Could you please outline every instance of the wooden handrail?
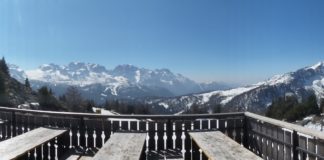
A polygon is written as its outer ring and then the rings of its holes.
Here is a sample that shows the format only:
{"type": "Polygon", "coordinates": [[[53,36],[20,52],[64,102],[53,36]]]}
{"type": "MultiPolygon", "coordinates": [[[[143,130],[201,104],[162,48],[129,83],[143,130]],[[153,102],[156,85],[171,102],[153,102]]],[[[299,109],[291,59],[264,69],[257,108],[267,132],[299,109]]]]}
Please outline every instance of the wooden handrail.
{"type": "Polygon", "coordinates": [[[52,115],[61,115],[75,117],[82,118],[80,117],[97,118],[112,118],[121,119],[125,118],[138,119],[154,119],[152,120],[161,119],[184,119],[182,120],[188,119],[209,118],[214,118],[216,117],[221,118],[225,118],[231,116],[244,116],[244,112],[235,112],[227,113],[207,114],[194,114],[174,115],[133,115],[129,114],[119,115],[105,115],[93,113],[86,113],[72,112],[68,112],[48,111],[38,110],[20,109],[16,108],[0,107],[0,111],[15,112],[20,113],[18,112],[25,113],[37,114],[52,115]]]}
{"type": "Polygon", "coordinates": [[[248,112],[244,112],[245,116],[259,120],[270,124],[278,126],[283,128],[288,129],[292,131],[296,131],[299,133],[305,134],[309,136],[314,137],[321,139],[324,139],[324,133],[316,130],[311,129],[301,126],[286,122],[270,118],[259,115],[252,113],[248,112]]]}

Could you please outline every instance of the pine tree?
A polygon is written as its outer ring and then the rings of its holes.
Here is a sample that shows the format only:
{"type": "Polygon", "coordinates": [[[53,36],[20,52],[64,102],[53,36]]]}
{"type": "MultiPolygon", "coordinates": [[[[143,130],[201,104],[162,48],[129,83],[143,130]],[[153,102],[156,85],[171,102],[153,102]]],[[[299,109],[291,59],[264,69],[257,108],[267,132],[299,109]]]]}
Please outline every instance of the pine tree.
{"type": "Polygon", "coordinates": [[[51,89],[49,89],[45,86],[41,87],[38,91],[39,99],[39,103],[43,110],[62,110],[62,106],[59,102],[53,95],[51,91],[51,89]]]}
{"type": "Polygon", "coordinates": [[[86,111],[92,113],[93,113],[93,111],[92,107],[95,107],[96,106],[94,101],[92,100],[86,100],[86,104],[85,102],[86,106],[86,111]]]}
{"type": "Polygon", "coordinates": [[[320,112],[323,113],[324,113],[324,99],[321,99],[320,104],[320,112]]]}
{"type": "Polygon", "coordinates": [[[2,59],[0,61],[0,69],[5,75],[9,76],[9,69],[6,62],[4,57],[2,57],[2,59]]]}
{"type": "Polygon", "coordinates": [[[214,106],[213,109],[213,113],[221,113],[222,107],[220,104],[218,104],[214,106]]]}
{"type": "Polygon", "coordinates": [[[1,71],[0,74],[0,95],[4,95],[6,92],[5,77],[3,73],[1,71]]]}
{"type": "Polygon", "coordinates": [[[25,86],[26,88],[30,88],[30,83],[28,78],[26,78],[25,81],[25,86]]]}
{"type": "Polygon", "coordinates": [[[73,111],[78,112],[82,112],[87,110],[82,106],[82,105],[84,101],[82,97],[80,92],[79,91],[75,86],[70,86],[72,87],[67,88],[66,94],[65,92],[67,106],[73,111]]]}
{"type": "Polygon", "coordinates": [[[5,80],[5,76],[4,73],[0,72],[0,105],[7,106],[5,105],[10,105],[8,99],[6,88],[5,80]]]}

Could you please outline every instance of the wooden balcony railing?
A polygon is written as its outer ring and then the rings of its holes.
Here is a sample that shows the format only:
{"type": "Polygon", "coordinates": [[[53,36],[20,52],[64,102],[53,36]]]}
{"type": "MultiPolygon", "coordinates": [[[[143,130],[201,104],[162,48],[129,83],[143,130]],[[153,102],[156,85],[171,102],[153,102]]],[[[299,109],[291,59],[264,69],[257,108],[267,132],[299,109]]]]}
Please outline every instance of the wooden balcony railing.
{"type": "MultiPolygon", "coordinates": [[[[65,138],[64,143],[54,146],[54,142],[42,147],[46,147],[53,150],[45,156],[55,158],[57,152],[59,157],[69,150],[74,150],[83,153],[95,154],[110,137],[110,135],[117,131],[143,131],[147,133],[145,148],[147,156],[151,151],[160,152],[168,150],[178,151],[186,159],[191,159],[193,154],[199,154],[191,149],[191,142],[187,131],[192,130],[219,130],[242,145],[265,159],[324,159],[324,133],[308,129],[295,125],[246,112],[214,114],[180,115],[106,115],[65,112],[56,112],[18,109],[12,108],[0,107],[0,141],[10,138],[41,126],[48,126],[69,129],[69,134],[65,138]]],[[[43,150],[40,148],[29,152],[30,158],[36,157],[42,157],[37,150],[43,150]]]]}

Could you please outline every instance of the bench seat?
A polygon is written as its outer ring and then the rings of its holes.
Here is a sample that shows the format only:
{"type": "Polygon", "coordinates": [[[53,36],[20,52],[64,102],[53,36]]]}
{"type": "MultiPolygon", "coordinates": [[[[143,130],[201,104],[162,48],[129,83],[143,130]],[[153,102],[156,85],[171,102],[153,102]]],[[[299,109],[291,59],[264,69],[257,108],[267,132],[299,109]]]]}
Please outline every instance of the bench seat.
{"type": "Polygon", "coordinates": [[[142,155],[146,137],[146,133],[122,133],[118,132],[113,134],[110,138],[99,151],[95,155],[93,159],[94,160],[138,160],[142,157],[140,156],[142,155]]]}
{"type": "Polygon", "coordinates": [[[66,132],[68,130],[62,129],[57,129],[40,127],[40,128],[35,129],[7,140],[0,142],[0,159],[4,159],[8,160],[12,159],[16,159],[18,158],[29,151],[41,145],[50,141],[66,132]]]}
{"type": "Polygon", "coordinates": [[[207,157],[210,160],[261,160],[263,159],[252,152],[242,146],[235,141],[230,138],[219,131],[207,131],[205,132],[189,132],[189,134],[192,139],[193,143],[195,143],[202,151],[207,157]]]}

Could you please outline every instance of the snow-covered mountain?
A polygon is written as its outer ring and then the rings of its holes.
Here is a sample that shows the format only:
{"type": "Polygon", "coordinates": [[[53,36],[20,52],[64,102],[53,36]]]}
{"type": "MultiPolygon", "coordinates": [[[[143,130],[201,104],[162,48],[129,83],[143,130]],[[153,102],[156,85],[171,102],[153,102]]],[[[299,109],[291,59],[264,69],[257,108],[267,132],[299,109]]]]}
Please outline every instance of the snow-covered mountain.
{"type": "Polygon", "coordinates": [[[117,98],[130,99],[148,97],[169,97],[201,92],[217,89],[222,89],[228,87],[225,85],[216,83],[212,83],[208,85],[204,84],[200,84],[181,75],[172,73],[169,69],[160,69],[152,70],[138,67],[131,65],[120,65],[111,70],[106,69],[105,67],[97,64],[74,62],[67,65],[45,64],[33,70],[24,71],[15,65],[9,65],[11,76],[22,82],[28,77],[33,88],[36,89],[45,85],[51,87],[55,93],[59,95],[64,93],[67,87],[72,85],[79,87],[84,96],[101,102],[109,98],[117,98]]]}
{"type": "Polygon", "coordinates": [[[232,111],[240,111],[247,110],[255,112],[264,112],[267,106],[271,104],[273,99],[289,95],[290,96],[296,96],[299,100],[303,100],[313,93],[317,96],[318,100],[324,98],[324,62],[320,62],[312,66],[303,68],[296,71],[281,75],[277,75],[265,81],[255,84],[243,87],[220,91],[215,91],[199,94],[195,94],[173,98],[162,98],[153,100],[149,100],[146,102],[156,106],[163,107],[169,111],[175,113],[190,108],[194,103],[205,107],[211,107],[218,104],[223,105],[225,110],[232,111]]]}
{"type": "Polygon", "coordinates": [[[17,80],[22,83],[26,80],[25,79],[27,76],[24,70],[23,70],[16,65],[12,64],[8,64],[8,66],[10,73],[11,77],[16,79],[17,80]]]}

